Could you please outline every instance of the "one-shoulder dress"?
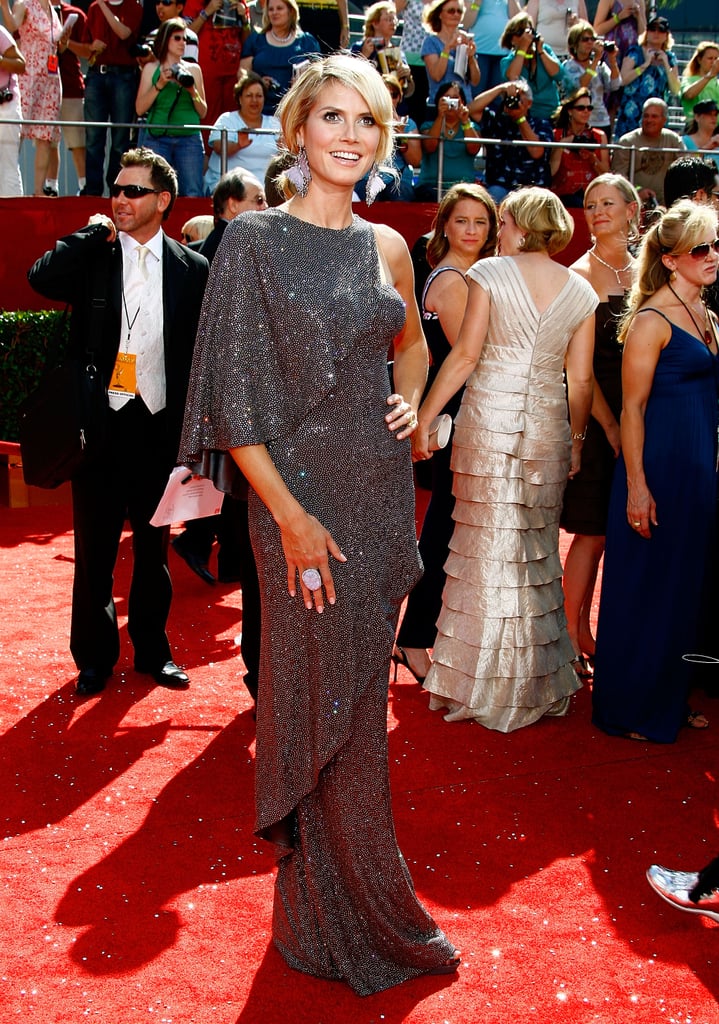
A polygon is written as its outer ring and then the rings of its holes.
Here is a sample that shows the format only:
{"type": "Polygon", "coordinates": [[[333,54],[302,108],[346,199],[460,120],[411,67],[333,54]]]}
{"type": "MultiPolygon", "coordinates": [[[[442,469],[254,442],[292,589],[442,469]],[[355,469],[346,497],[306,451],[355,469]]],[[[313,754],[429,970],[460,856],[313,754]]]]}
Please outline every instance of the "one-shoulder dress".
{"type": "Polygon", "coordinates": [[[644,472],[656,505],[658,526],[651,528],[651,539],[642,538],[627,522],[627,479],[623,456],[619,458],[612,486],[597,633],[593,695],[593,720],[602,730],[615,735],[636,733],[656,742],[673,742],[689,714],[687,699],[693,665],[682,657],[695,652],[705,577],[715,535],[719,359],[697,338],[672,323],[670,341],[660,354],[645,411],[644,472]]]}
{"type": "Polygon", "coordinates": [[[571,271],[561,291],[541,314],[532,302],[520,269],[512,257],[482,259],[468,273],[490,296],[489,329],[478,364],[468,380],[455,427],[452,458],[456,502],[453,517],[455,521],[432,667],[423,686],[432,693],[430,708],[448,708],[447,720],[474,719],[487,727],[506,732],[531,724],[544,714],[565,714],[569,696],[581,686],[571,663],[575,655],[566,630],[558,548],[559,516],[572,452],[563,374],[564,359],[571,336],[598,304],[590,285],[571,271]]]}
{"type": "Polygon", "coordinates": [[[305,223],[281,210],[241,214],[228,226],[213,263],[200,324],[179,461],[197,464],[207,452],[262,442],[287,485],[298,501],[328,529],[348,560],[331,564],[338,600],[318,615],[287,593],[287,569],[277,525],[251,489],[248,515],[262,598],[262,626],[256,750],[256,832],[269,838],[278,822],[290,828],[291,840],[279,849],[272,939],[290,966],[322,978],[346,980],[360,995],[376,992],[439,967],[454,955],[454,948],[417,900],[394,834],[388,773],[386,723],[389,665],[401,602],[419,575],[409,441],[398,442],[384,422],[390,393],[387,350],[405,321],[404,305],[394,288],[384,283],[373,228],[356,217],[347,229],[332,230],[305,223]]]}

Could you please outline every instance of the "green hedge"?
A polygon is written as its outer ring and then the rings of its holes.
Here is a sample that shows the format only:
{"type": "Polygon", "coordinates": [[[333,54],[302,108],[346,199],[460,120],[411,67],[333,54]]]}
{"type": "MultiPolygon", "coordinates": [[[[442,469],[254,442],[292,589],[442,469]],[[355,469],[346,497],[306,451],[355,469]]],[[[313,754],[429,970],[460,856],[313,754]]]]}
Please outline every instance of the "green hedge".
{"type": "MultiPolygon", "coordinates": [[[[43,311],[0,312],[0,364],[2,401],[0,405],[0,440],[18,441],[19,407],[24,398],[36,387],[46,363],[48,343],[52,343],[56,336],[63,314],[60,310],[43,311]]],[[[61,352],[66,343],[69,327],[69,318],[64,325],[61,352]]]]}

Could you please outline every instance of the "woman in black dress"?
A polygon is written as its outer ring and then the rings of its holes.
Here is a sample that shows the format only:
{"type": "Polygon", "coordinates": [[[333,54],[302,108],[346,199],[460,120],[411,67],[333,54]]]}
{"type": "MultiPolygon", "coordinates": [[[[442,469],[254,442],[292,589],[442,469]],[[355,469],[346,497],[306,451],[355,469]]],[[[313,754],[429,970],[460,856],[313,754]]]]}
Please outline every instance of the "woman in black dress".
{"type": "Polygon", "coordinates": [[[599,565],[603,552],[612,476],[619,451],[619,421],[622,403],[621,384],[621,366],[622,352],[617,335],[626,295],[633,278],[635,262],[628,249],[629,242],[638,236],[638,221],[641,205],[636,189],[623,176],[611,173],[598,176],[588,187],[584,199],[585,216],[594,244],[571,268],[592,285],[600,301],[595,314],[594,391],[591,415],[583,448],[581,470],[567,483],[560,526],[574,535],[565,561],[563,583],[568,632],[577,656],[575,669],[582,679],[591,677],[595,643],[590,624],[591,609],[599,565]]]}
{"type": "MultiPolygon", "coordinates": [[[[460,184],[449,189],[439,206],[427,250],[428,261],[433,270],[426,282],[422,297],[422,318],[430,352],[429,385],[433,380],[455,341],[463,318],[468,291],[465,273],[478,259],[494,255],[497,236],[497,215],[495,203],[482,185],[460,184]]],[[[424,566],[424,575],[409,597],[393,658],[395,665],[404,664],[419,682],[423,682],[431,663],[428,649],[433,647],[445,578],[444,567],[453,530],[452,512],[454,507],[450,463],[451,445],[436,452],[431,461],[431,497],[426,513],[418,546],[424,566]]],[[[460,390],[442,411],[454,417],[459,409],[462,395],[460,390]]]]}

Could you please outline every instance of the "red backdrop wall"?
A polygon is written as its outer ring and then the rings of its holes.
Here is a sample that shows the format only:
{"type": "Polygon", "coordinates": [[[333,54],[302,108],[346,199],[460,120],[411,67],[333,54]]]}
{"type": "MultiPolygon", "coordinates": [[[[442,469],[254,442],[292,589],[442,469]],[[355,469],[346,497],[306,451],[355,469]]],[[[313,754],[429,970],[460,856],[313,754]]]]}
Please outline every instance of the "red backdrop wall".
{"type": "MultiPolygon", "coordinates": [[[[68,197],[59,199],[27,198],[0,199],[0,221],[3,225],[4,243],[0,248],[0,308],[5,310],[42,309],[55,305],[34,292],[27,283],[26,272],[37,258],[54,245],[57,238],[71,233],[87,223],[94,212],[110,212],[109,200],[92,197],[68,197]]],[[[436,210],[435,204],[391,203],[376,203],[370,210],[363,206],[357,208],[369,221],[385,223],[397,229],[411,247],[417,238],[429,230],[436,210]]],[[[185,199],[179,199],[165,227],[169,235],[178,239],[184,222],[195,214],[211,213],[210,199],[185,199]]],[[[571,244],[558,258],[566,265],[574,261],[588,246],[588,237],[582,211],[569,211],[575,213],[575,234],[571,244]]]]}

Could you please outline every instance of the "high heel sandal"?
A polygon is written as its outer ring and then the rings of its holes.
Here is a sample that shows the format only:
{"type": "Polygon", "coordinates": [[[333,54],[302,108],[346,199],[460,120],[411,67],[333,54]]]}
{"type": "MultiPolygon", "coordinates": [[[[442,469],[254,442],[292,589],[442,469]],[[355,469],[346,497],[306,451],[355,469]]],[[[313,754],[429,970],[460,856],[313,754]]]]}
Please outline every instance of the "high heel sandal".
{"type": "Polygon", "coordinates": [[[397,683],[398,668],[400,664],[406,668],[420,685],[425,681],[426,676],[419,676],[413,669],[410,664],[405,650],[396,644],[396,651],[392,651],[391,660],[394,664],[394,683],[397,683]]]}

